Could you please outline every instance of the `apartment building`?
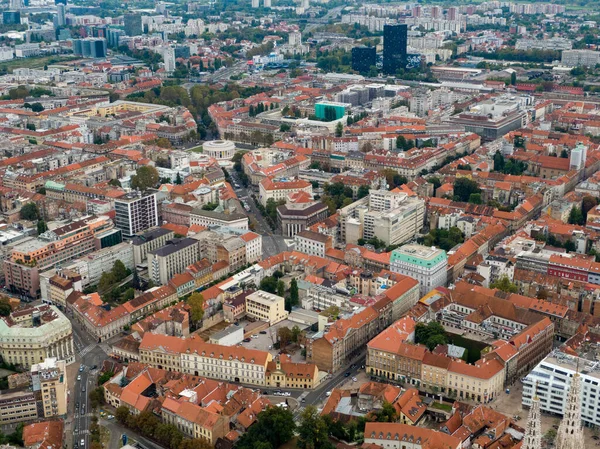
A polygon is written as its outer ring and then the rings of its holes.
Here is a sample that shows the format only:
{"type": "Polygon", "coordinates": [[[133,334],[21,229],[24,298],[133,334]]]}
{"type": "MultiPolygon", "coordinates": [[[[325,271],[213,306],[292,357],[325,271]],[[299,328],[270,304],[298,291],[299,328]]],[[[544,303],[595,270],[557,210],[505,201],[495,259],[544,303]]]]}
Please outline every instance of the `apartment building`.
{"type": "Polygon", "coordinates": [[[285,310],[285,300],[283,297],[267,292],[259,290],[246,296],[246,316],[253,320],[258,320],[267,322],[271,326],[286,319],[289,313],[285,310]]]}
{"type": "Polygon", "coordinates": [[[38,403],[34,392],[19,390],[9,390],[0,395],[0,424],[9,424],[26,421],[31,421],[39,418],[38,411],[38,403]]]}
{"type": "Polygon", "coordinates": [[[122,230],[123,234],[126,238],[132,238],[134,235],[153,227],[158,226],[158,210],[156,193],[144,194],[140,192],[132,192],[115,200],[115,223],[116,227],[122,230]]]}
{"type": "Polygon", "coordinates": [[[459,449],[463,446],[460,439],[442,432],[430,429],[413,426],[401,423],[386,423],[368,422],[365,427],[364,438],[365,444],[378,446],[387,449],[459,449]]]}
{"type": "Polygon", "coordinates": [[[158,228],[151,229],[141,234],[134,236],[132,240],[134,264],[137,265],[147,262],[147,255],[148,251],[153,251],[163,246],[174,237],[174,231],[160,227],[158,228]]]}
{"type": "Polygon", "coordinates": [[[104,232],[113,228],[112,220],[105,216],[97,217],[91,216],[46,232],[37,238],[27,240],[13,247],[10,257],[4,261],[4,271],[7,288],[13,292],[35,298],[40,295],[40,278],[39,273],[82,256],[97,249],[98,242],[97,238],[104,232]]]}
{"type": "Polygon", "coordinates": [[[369,240],[376,237],[388,245],[400,244],[411,240],[423,227],[425,215],[425,204],[423,200],[415,196],[410,196],[404,192],[389,191],[382,189],[377,190],[371,190],[369,196],[361,199],[339,210],[340,241],[346,243],[357,244],[359,239],[369,240]]]}
{"type": "Polygon", "coordinates": [[[173,238],[160,248],[148,252],[148,265],[149,275],[155,284],[166,285],[173,276],[185,271],[186,267],[200,260],[199,246],[197,240],[190,238],[183,238],[179,239],[173,238]]]}
{"type": "Polygon", "coordinates": [[[227,381],[258,385],[265,385],[267,363],[272,360],[271,353],[236,346],[232,347],[206,343],[197,338],[191,337],[186,339],[149,333],[145,333],[139,348],[140,354],[140,362],[155,367],[169,371],[177,371],[196,376],[200,376],[227,381]]]}
{"type": "Polygon", "coordinates": [[[415,244],[408,244],[396,249],[392,253],[390,257],[390,270],[410,277],[417,280],[420,286],[420,292],[422,296],[437,287],[446,285],[448,259],[445,251],[432,247],[427,247],[415,244]]]}
{"type": "Polygon", "coordinates": [[[13,312],[11,315],[0,320],[0,354],[6,363],[17,365],[28,368],[37,363],[43,362],[45,359],[54,357],[69,364],[75,361],[75,352],[71,321],[54,306],[43,305],[13,312]]]}
{"type": "Polygon", "coordinates": [[[66,364],[64,360],[57,360],[56,358],[47,359],[42,363],[36,364],[31,367],[31,374],[33,391],[39,391],[41,399],[41,407],[43,411],[43,417],[48,418],[58,416],[63,416],[67,414],[68,394],[68,390],[66,368],[66,364]]]}
{"type": "Polygon", "coordinates": [[[117,260],[122,262],[126,268],[133,270],[134,266],[134,252],[131,244],[123,242],[116,245],[98,250],[83,256],[75,260],[68,266],[82,275],[82,286],[97,285],[103,273],[111,270],[114,264],[117,260]]]}
{"type": "Polygon", "coordinates": [[[306,180],[296,179],[289,180],[286,178],[275,180],[267,177],[260,182],[259,187],[259,201],[265,208],[268,202],[271,198],[276,202],[282,200],[286,201],[290,195],[300,192],[306,192],[312,199],[312,184],[306,180]]]}
{"type": "Polygon", "coordinates": [[[332,240],[333,240],[331,236],[308,230],[304,230],[299,232],[294,236],[295,250],[303,253],[320,257],[325,257],[326,252],[333,247],[332,240]]]}

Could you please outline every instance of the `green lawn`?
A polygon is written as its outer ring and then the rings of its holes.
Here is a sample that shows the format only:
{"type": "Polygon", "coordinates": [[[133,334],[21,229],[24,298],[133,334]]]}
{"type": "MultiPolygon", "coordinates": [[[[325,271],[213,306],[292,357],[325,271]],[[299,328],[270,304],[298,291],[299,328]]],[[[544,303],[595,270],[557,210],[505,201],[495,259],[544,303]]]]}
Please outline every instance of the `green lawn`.
{"type": "Polygon", "coordinates": [[[72,56],[68,56],[62,57],[55,55],[51,55],[51,56],[17,59],[1,63],[0,64],[0,71],[6,70],[7,72],[12,73],[12,70],[18,68],[42,68],[46,65],[57,64],[78,59],[72,56]]]}
{"type": "Polygon", "coordinates": [[[203,153],[203,149],[202,145],[200,145],[189,149],[188,151],[198,153],[203,153]]]}
{"type": "Polygon", "coordinates": [[[452,410],[452,406],[449,404],[441,403],[437,402],[433,402],[431,405],[432,408],[434,408],[449,412],[452,410]]]}

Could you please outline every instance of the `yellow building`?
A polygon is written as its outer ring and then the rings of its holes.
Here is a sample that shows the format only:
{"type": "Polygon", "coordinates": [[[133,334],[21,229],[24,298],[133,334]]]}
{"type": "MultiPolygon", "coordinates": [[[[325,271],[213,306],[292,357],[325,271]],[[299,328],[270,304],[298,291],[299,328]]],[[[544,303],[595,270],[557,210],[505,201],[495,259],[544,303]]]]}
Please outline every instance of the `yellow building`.
{"type": "Polygon", "coordinates": [[[503,391],[505,376],[505,368],[498,360],[494,359],[488,361],[484,360],[480,360],[473,365],[468,364],[460,360],[452,360],[449,365],[447,379],[446,383],[448,392],[454,394],[458,400],[467,399],[479,402],[487,402],[495,398],[503,391]]]}
{"type": "Polygon", "coordinates": [[[271,361],[267,364],[266,381],[267,386],[279,388],[289,388],[312,389],[316,387],[319,383],[319,373],[317,365],[312,363],[295,363],[291,362],[288,356],[283,355],[276,360],[271,361]]]}
{"type": "Polygon", "coordinates": [[[288,313],[285,309],[285,300],[283,297],[260,290],[251,294],[246,297],[246,314],[250,319],[259,320],[267,322],[271,325],[275,324],[287,318],[288,313]]]}
{"type": "Polygon", "coordinates": [[[67,411],[67,386],[66,365],[64,361],[57,361],[54,357],[42,363],[32,366],[31,371],[34,391],[41,391],[41,396],[43,413],[46,418],[57,416],[66,415],[67,411]]]}

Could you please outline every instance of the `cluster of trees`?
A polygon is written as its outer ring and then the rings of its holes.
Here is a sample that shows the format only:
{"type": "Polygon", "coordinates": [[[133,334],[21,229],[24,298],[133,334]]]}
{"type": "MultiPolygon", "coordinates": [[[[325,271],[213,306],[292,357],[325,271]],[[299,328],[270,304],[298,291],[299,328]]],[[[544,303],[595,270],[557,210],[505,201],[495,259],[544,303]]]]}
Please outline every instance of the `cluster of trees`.
{"type": "Polygon", "coordinates": [[[549,245],[558,248],[565,248],[567,252],[573,252],[577,249],[575,243],[570,240],[566,240],[564,243],[556,238],[553,234],[548,234],[547,236],[543,234],[539,234],[534,237],[538,241],[544,241],[549,245]]]}
{"type": "Polygon", "coordinates": [[[512,175],[521,175],[526,171],[528,166],[525,162],[517,160],[510,158],[507,161],[499,150],[495,154],[493,159],[494,163],[494,171],[512,175]]]}
{"type": "Polygon", "coordinates": [[[145,92],[141,92],[129,95],[127,99],[133,101],[156,104],[160,104],[173,107],[180,106],[185,106],[194,116],[199,124],[198,131],[200,138],[204,139],[208,133],[215,134],[217,130],[215,125],[208,114],[208,107],[219,102],[232,100],[238,98],[245,98],[263,92],[263,88],[257,87],[243,88],[232,83],[221,88],[206,86],[208,85],[194,85],[189,91],[181,86],[166,86],[154,88],[145,92]]]}
{"type": "Polygon", "coordinates": [[[277,270],[273,274],[273,276],[268,276],[262,279],[259,285],[259,289],[268,292],[272,293],[285,298],[285,307],[287,311],[291,311],[293,307],[300,304],[299,297],[299,293],[297,281],[294,278],[290,283],[289,295],[286,295],[285,283],[281,279],[284,275],[282,272],[277,270]]]}
{"type": "Polygon", "coordinates": [[[162,423],[151,411],[144,411],[137,415],[132,415],[126,406],[121,406],[116,409],[115,416],[116,420],[121,424],[137,432],[143,436],[157,442],[168,449],[211,449],[212,447],[206,440],[200,439],[190,439],[185,437],[177,427],[171,424],[162,423]]]}
{"type": "Polygon", "coordinates": [[[285,204],[285,200],[276,201],[272,198],[267,199],[266,207],[264,206],[255,198],[255,203],[257,208],[266,219],[267,223],[271,226],[272,229],[276,229],[277,225],[277,207],[285,204]]]}
{"type": "Polygon", "coordinates": [[[418,239],[418,242],[426,246],[435,246],[447,251],[451,249],[456,245],[464,242],[464,235],[458,227],[452,227],[448,230],[444,229],[433,229],[425,236],[418,239]]]}
{"type": "Polygon", "coordinates": [[[270,109],[270,110],[274,109],[276,105],[275,103],[271,103],[269,108],[264,104],[261,102],[262,103],[258,103],[256,107],[252,105],[249,106],[249,117],[253,117],[270,109]]]}
{"type": "Polygon", "coordinates": [[[33,103],[24,103],[23,107],[27,109],[31,109],[33,113],[34,112],[41,112],[45,110],[44,106],[39,102],[35,102],[33,103]]]}
{"type": "Polygon", "coordinates": [[[367,117],[368,113],[365,111],[364,111],[359,114],[352,116],[349,115],[347,119],[347,125],[349,126],[367,117]]]}
{"type": "Polygon", "coordinates": [[[504,292],[511,293],[518,293],[518,286],[510,281],[507,275],[503,275],[494,282],[490,283],[490,288],[500,290],[504,292]]]}
{"type": "Polygon", "coordinates": [[[425,345],[431,350],[435,349],[436,346],[440,345],[444,345],[448,343],[448,338],[444,328],[440,323],[433,321],[427,324],[419,323],[418,322],[415,328],[415,343],[425,345]]]}
{"type": "Polygon", "coordinates": [[[351,54],[345,50],[339,49],[334,49],[336,50],[317,51],[317,67],[326,72],[350,73],[351,69],[351,54]]]}
{"type": "Polygon", "coordinates": [[[142,191],[147,189],[156,187],[159,182],[159,176],[158,172],[155,167],[149,166],[142,166],[136,170],[136,175],[131,176],[131,180],[130,184],[133,189],[138,189],[142,191]]]}
{"type": "Polygon", "coordinates": [[[456,179],[454,183],[454,200],[464,202],[470,202],[474,204],[482,204],[481,195],[481,190],[478,185],[476,181],[463,177],[456,179]]]}
{"type": "Polygon", "coordinates": [[[98,291],[103,297],[105,301],[110,302],[117,301],[121,303],[128,301],[134,298],[135,294],[135,290],[131,287],[124,286],[120,288],[118,285],[131,274],[131,270],[125,267],[122,261],[119,260],[115,261],[111,270],[103,273],[98,283],[98,291]]]}
{"type": "Polygon", "coordinates": [[[367,244],[371,245],[376,249],[380,249],[386,247],[386,243],[378,238],[376,236],[372,238],[366,240],[362,238],[357,241],[358,245],[363,246],[367,244]]]}
{"type": "Polygon", "coordinates": [[[382,169],[379,173],[386,178],[386,182],[388,185],[390,190],[400,186],[407,183],[409,181],[405,176],[401,175],[396,171],[392,169],[382,169]]]}
{"type": "Polygon", "coordinates": [[[494,53],[482,52],[471,52],[470,55],[483,57],[487,59],[516,61],[525,62],[550,63],[555,60],[560,59],[560,51],[550,50],[541,50],[537,49],[527,50],[517,50],[513,47],[505,47],[501,49],[497,49],[494,53]]]}
{"type": "Polygon", "coordinates": [[[242,161],[243,156],[247,151],[239,151],[241,152],[236,152],[232,158],[232,161],[234,164],[233,168],[237,173],[240,181],[245,188],[250,184],[250,180],[246,174],[243,170],[242,161]]]}
{"type": "Polygon", "coordinates": [[[0,298],[0,316],[4,317],[9,316],[12,311],[12,308],[10,304],[9,298],[5,297],[1,297],[3,298],[0,298]]]}
{"type": "Polygon", "coordinates": [[[12,434],[7,435],[0,431],[0,444],[4,445],[5,444],[14,445],[24,447],[23,434],[24,423],[19,423],[12,434]]]}
{"type": "MultiPolygon", "coordinates": [[[[102,386],[98,386],[98,387],[90,391],[89,395],[90,403],[91,407],[94,409],[105,404],[104,393],[104,389],[102,386]]],[[[98,380],[98,384],[101,385],[110,379],[114,374],[111,372],[107,372],[102,375],[98,380]],[[101,379],[103,381],[101,384],[101,379]]]]}
{"type": "Polygon", "coordinates": [[[396,148],[403,151],[407,151],[415,147],[415,143],[416,142],[411,139],[407,140],[404,136],[400,135],[396,138],[396,148]]]}
{"type": "Polygon", "coordinates": [[[279,348],[282,349],[286,348],[290,343],[298,343],[302,334],[302,330],[296,325],[292,329],[284,326],[277,329],[277,339],[279,344],[279,348]]]}
{"type": "Polygon", "coordinates": [[[583,212],[581,208],[577,206],[574,206],[571,210],[568,218],[568,222],[569,224],[580,225],[584,225],[585,223],[585,218],[583,212]]]}
{"type": "MultiPolygon", "coordinates": [[[[323,189],[325,194],[321,197],[321,201],[328,206],[330,215],[334,214],[338,209],[350,205],[353,201],[353,192],[351,188],[346,186],[340,182],[329,184],[328,183],[324,184],[323,189]]],[[[364,188],[362,192],[364,195],[364,188]]]]}
{"type": "Polygon", "coordinates": [[[203,318],[205,313],[204,308],[204,299],[201,293],[196,291],[189,295],[186,300],[187,305],[190,307],[190,320],[194,328],[196,328],[203,318]]]}
{"type": "Polygon", "coordinates": [[[20,211],[20,218],[23,220],[35,221],[41,218],[40,212],[38,207],[36,203],[31,202],[23,205],[20,211]]]}

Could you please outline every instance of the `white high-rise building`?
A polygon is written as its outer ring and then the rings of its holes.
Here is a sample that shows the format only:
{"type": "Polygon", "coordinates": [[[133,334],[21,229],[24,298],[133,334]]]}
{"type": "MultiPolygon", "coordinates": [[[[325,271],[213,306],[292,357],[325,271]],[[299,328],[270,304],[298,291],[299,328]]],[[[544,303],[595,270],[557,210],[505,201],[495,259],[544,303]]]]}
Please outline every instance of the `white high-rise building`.
{"type": "Polygon", "coordinates": [[[271,0],[264,0],[264,7],[267,8],[271,8],[271,0]]]}
{"type": "Polygon", "coordinates": [[[259,0],[252,0],[252,4],[251,2],[252,8],[258,8],[259,6],[259,0]]]}
{"type": "Polygon", "coordinates": [[[301,33],[299,32],[290,32],[289,37],[289,41],[288,41],[290,46],[297,46],[302,44],[302,40],[301,33]]]}
{"type": "Polygon", "coordinates": [[[176,67],[175,52],[174,48],[170,46],[163,48],[162,54],[164,61],[164,68],[167,73],[173,73],[176,67]]]}

